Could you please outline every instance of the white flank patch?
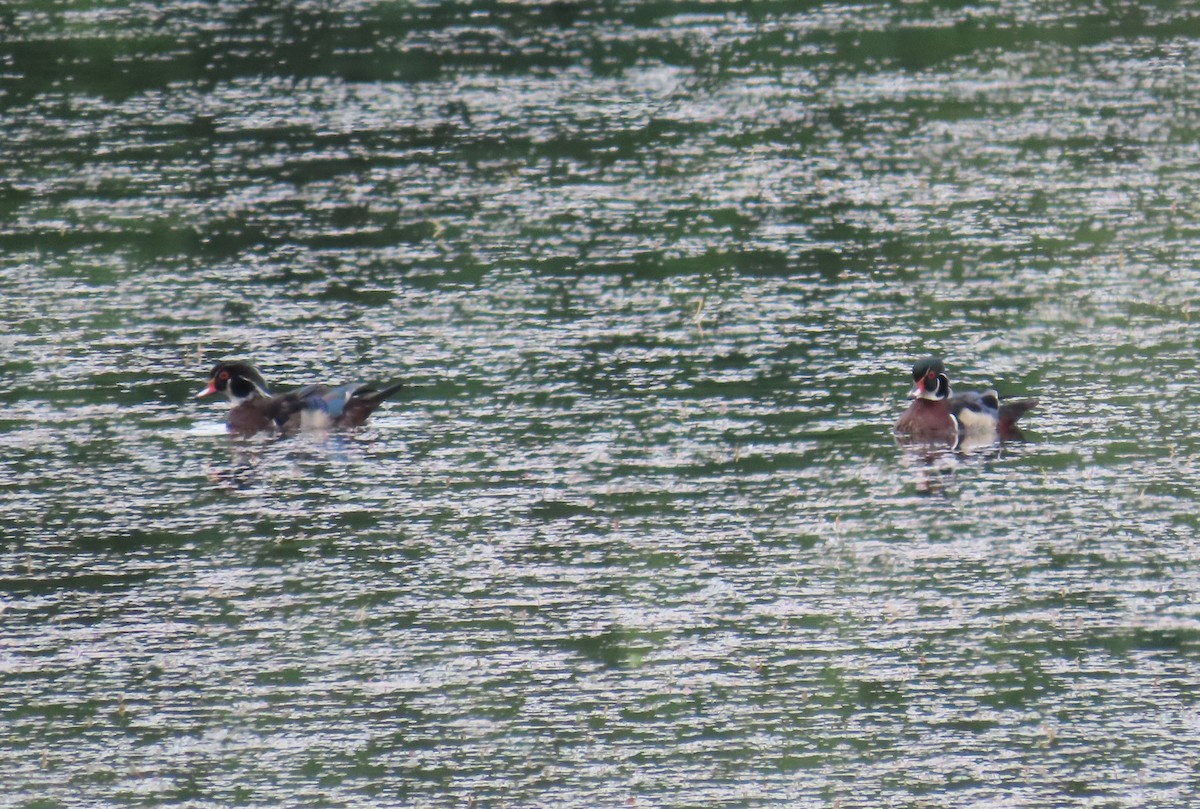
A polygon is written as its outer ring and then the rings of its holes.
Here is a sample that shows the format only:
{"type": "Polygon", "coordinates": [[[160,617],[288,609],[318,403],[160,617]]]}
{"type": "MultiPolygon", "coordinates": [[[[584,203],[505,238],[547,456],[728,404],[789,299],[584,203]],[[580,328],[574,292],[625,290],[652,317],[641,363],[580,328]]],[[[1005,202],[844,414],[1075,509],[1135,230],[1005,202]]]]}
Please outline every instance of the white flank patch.
{"type": "Polygon", "coordinates": [[[992,413],[986,412],[978,412],[964,406],[958,413],[958,419],[962,429],[966,431],[991,431],[996,429],[996,420],[992,413]]]}
{"type": "Polygon", "coordinates": [[[300,423],[301,429],[312,430],[320,430],[327,429],[333,424],[327,412],[320,410],[304,410],[301,414],[301,418],[300,423]]]}

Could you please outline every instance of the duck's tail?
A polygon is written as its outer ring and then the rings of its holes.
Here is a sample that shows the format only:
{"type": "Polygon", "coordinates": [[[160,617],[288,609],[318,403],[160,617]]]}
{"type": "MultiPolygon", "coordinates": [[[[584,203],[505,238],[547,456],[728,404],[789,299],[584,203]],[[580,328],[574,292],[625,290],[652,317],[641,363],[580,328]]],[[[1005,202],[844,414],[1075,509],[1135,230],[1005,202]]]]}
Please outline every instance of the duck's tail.
{"type": "Polygon", "coordinates": [[[1028,412],[1034,409],[1038,404],[1038,400],[1033,399],[1006,402],[999,406],[999,425],[1001,429],[1010,428],[1015,427],[1018,420],[1028,412]]]}
{"type": "Polygon", "coordinates": [[[375,389],[367,387],[360,388],[354,393],[352,398],[377,406],[400,390],[406,387],[404,383],[398,382],[380,389],[375,389]]]}

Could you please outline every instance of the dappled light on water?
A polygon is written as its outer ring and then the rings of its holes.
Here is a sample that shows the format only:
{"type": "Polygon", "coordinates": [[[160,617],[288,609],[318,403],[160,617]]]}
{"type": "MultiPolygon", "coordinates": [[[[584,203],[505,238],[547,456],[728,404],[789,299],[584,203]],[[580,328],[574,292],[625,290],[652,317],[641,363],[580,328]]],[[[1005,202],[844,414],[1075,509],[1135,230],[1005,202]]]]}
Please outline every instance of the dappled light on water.
{"type": "Polygon", "coordinates": [[[8,54],[0,63],[0,287],[3,291],[0,597],[0,693],[7,708],[0,781],[19,804],[73,802],[388,806],[1017,805],[1181,806],[1196,802],[1191,758],[1197,625],[1195,301],[1197,297],[1194,19],[1180,9],[1064,7],[1053,17],[1035,4],[786,7],[778,4],[132,4],[56,10],[21,2],[5,14],[8,54]],[[316,382],[407,382],[360,430],[245,439],[224,434],[224,403],[193,398],[217,359],[253,359],[279,391],[316,382]],[[956,387],[1042,401],[1022,422],[1023,439],[911,443],[892,436],[916,356],[942,355],[956,387]]]}

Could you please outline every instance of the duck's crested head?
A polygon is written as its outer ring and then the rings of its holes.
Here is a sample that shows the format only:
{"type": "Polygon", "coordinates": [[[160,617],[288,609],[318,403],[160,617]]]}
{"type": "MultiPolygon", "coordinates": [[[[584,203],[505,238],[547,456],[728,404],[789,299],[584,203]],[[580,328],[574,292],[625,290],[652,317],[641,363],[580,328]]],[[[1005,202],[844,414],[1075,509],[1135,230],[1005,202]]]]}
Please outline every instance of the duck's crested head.
{"type": "Polygon", "coordinates": [[[223,393],[233,402],[239,402],[260,396],[269,397],[270,395],[264,378],[254,365],[245,361],[223,361],[217,363],[210,372],[208,386],[197,394],[197,398],[217,393],[223,393]]]}
{"type": "Polygon", "coordinates": [[[912,399],[941,400],[949,398],[951,394],[950,384],[942,360],[936,357],[929,357],[917,361],[913,367],[913,376],[914,384],[908,395],[912,399]]]}

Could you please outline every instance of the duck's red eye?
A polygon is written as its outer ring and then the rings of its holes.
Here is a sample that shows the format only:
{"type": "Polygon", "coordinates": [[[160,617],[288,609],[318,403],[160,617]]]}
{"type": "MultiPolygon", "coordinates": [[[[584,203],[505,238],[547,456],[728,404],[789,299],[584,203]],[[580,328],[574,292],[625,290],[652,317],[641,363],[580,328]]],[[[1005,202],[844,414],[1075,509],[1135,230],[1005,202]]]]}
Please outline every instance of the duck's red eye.
{"type": "Polygon", "coordinates": [[[224,381],[229,379],[230,375],[228,371],[221,371],[218,376],[219,381],[224,381]]]}

